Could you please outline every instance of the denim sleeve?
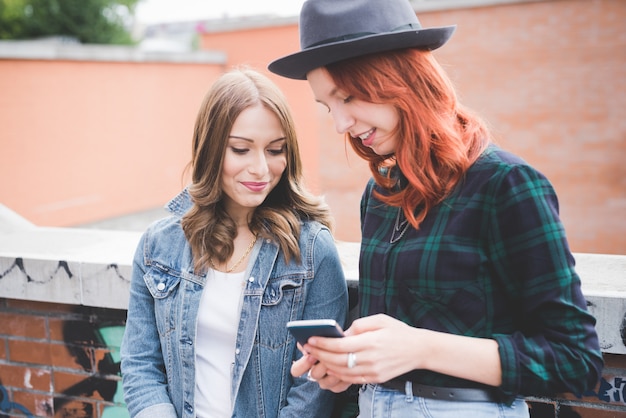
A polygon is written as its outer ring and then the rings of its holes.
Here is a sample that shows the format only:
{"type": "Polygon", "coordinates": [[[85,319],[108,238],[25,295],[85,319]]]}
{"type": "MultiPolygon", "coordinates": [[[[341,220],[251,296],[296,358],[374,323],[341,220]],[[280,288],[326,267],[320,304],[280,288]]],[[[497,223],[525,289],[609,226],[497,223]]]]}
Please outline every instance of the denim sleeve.
{"type": "Polygon", "coordinates": [[[133,262],[130,296],[126,326],[121,347],[121,372],[123,380],[124,399],[131,417],[136,418],[146,417],[173,418],[177,416],[167,391],[167,380],[157,327],[155,322],[154,301],[144,282],[145,267],[144,260],[144,251],[147,233],[142,236],[137,248],[133,262]]]}
{"type": "Polygon", "coordinates": [[[557,197],[550,183],[542,174],[527,166],[517,166],[503,176],[499,185],[490,234],[491,256],[507,300],[519,301],[517,322],[519,330],[511,335],[493,335],[499,345],[502,368],[502,391],[509,395],[527,395],[569,392],[579,395],[597,385],[602,369],[602,357],[595,328],[595,319],[587,310],[579,278],[574,268],[574,259],[569,249],[564,230],[559,218],[557,197]]]}
{"type": "Polygon", "coordinates": [[[177,416],[174,408],[172,404],[169,403],[165,404],[156,404],[142,410],[136,415],[130,415],[134,418],[176,418],[177,416]]]}
{"type": "MultiPolygon", "coordinates": [[[[327,229],[322,229],[314,238],[311,255],[313,261],[314,277],[307,290],[302,319],[334,319],[343,326],[347,318],[348,306],[348,298],[347,287],[341,262],[332,236],[327,229]]],[[[330,416],[336,395],[332,392],[321,389],[317,383],[308,381],[304,376],[294,378],[293,384],[287,395],[287,405],[280,410],[279,418],[310,418],[321,418],[330,416]]],[[[294,349],[293,361],[302,356],[298,349],[294,349]]]]}

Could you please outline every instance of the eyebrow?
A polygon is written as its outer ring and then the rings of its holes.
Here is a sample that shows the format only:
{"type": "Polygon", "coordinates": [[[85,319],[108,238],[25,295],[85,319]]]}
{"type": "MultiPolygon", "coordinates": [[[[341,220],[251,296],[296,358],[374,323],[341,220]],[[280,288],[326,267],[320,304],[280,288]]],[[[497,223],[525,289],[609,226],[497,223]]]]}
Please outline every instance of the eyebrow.
{"type": "MultiPolygon", "coordinates": [[[[237,136],[235,135],[229,135],[229,139],[230,138],[238,139],[250,142],[254,142],[254,140],[249,138],[237,136]]],[[[286,137],[281,137],[270,141],[270,144],[284,140],[286,140],[286,137]]]]}

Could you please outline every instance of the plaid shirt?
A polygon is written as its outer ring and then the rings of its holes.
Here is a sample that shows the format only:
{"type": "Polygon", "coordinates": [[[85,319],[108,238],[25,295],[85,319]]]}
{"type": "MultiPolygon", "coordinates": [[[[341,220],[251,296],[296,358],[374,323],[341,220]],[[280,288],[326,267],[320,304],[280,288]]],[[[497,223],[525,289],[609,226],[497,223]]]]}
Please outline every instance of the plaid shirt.
{"type": "MultiPolygon", "coordinates": [[[[412,326],[461,335],[494,339],[498,342],[502,369],[502,383],[499,389],[504,399],[510,401],[516,396],[545,395],[563,392],[581,393],[594,387],[599,379],[603,365],[594,319],[588,312],[562,225],[559,219],[557,197],[547,178],[518,158],[491,145],[473,165],[451,195],[430,211],[418,230],[412,227],[398,208],[383,204],[372,195],[372,190],[382,191],[371,179],[361,201],[362,241],[360,259],[360,316],[385,313],[412,326]]],[[[415,370],[400,378],[428,385],[451,387],[482,387],[477,383],[425,370],[415,370]]]]}

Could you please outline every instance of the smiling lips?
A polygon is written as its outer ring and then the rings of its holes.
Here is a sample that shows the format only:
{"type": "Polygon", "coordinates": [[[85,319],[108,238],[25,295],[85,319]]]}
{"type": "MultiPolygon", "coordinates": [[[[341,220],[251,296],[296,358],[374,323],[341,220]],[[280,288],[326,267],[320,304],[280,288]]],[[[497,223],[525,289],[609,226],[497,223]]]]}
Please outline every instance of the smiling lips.
{"type": "Polygon", "coordinates": [[[254,192],[259,192],[263,191],[268,184],[267,182],[242,182],[241,184],[250,190],[254,192]]]}
{"type": "Polygon", "coordinates": [[[376,129],[374,128],[373,128],[355,137],[361,140],[363,145],[369,147],[373,144],[374,139],[374,135],[373,135],[376,129]]]}

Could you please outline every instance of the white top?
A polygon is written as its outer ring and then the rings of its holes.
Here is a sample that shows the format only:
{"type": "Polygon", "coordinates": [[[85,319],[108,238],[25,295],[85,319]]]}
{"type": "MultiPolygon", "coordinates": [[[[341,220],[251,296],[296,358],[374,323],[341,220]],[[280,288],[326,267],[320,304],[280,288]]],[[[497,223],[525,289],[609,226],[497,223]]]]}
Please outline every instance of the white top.
{"type": "Polygon", "coordinates": [[[240,316],[242,290],[245,284],[244,277],[245,272],[227,273],[209,269],[198,312],[198,317],[196,337],[196,356],[195,360],[196,368],[195,372],[196,380],[195,405],[197,417],[204,418],[210,418],[231,417],[232,411],[231,391],[232,375],[232,370],[235,358],[235,350],[236,338],[240,316]]]}

